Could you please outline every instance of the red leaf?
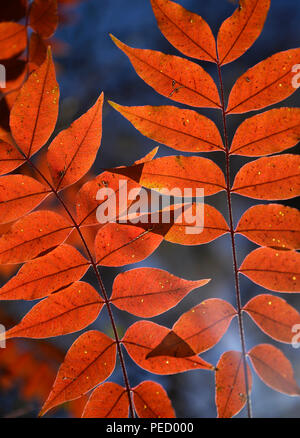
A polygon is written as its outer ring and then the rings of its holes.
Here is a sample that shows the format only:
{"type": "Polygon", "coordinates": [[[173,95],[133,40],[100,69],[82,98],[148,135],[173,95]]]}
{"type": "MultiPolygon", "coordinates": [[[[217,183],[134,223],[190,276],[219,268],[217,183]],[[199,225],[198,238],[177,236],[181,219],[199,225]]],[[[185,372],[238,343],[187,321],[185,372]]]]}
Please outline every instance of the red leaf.
{"type": "Polygon", "coordinates": [[[258,248],[250,253],[245,259],[240,267],[239,271],[249,278],[254,282],[267,289],[279,292],[300,292],[300,272],[299,268],[300,254],[295,251],[279,251],[268,248],[258,248]]]}
{"type": "Polygon", "coordinates": [[[55,71],[50,50],[49,49],[46,61],[36,70],[31,75],[22,88],[11,111],[10,118],[10,125],[13,137],[19,147],[25,155],[29,157],[38,151],[47,141],[55,128],[58,112],[59,90],[55,75],[55,71]]]}
{"type": "Polygon", "coordinates": [[[19,337],[26,338],[45,338],[63,335],[81,330],[91,324],[98,316],[103,306],[103,301],[96,290],[87,283],[81,282],[76,282],[67,288],[61,291],[51,295],[34,306],[25,316],[20,323],[6,332],[6,339],[19,337]]]}
{"type": "Polygon", "coordinates": [[[67,401],[75,399],[79,397],[109,377],[115,368],[116,354],[116,346],[114,341],[104,334],[98,331],[88,331],[79,337],[73,344],[67,353],[64,361],[59,370],[50,394],[41,411],[40,416],[45,414],[49,410],[54,407],[67,401]]]}
{"type": "Polygon", "coordinates": [[[224,150],[223,142],[218,129],[214,123],[208,118],[201,115],[195,111],[168,106],[164,106],[156,107],[152,106],[134,107],[121,106],[113,102],[109,102],[111,106],[119,112],[132,123],[134,127],[147,137],[180,151],[197,152],[224,150]]]}
{"type": "Polygon", "coordinates": [[[255,199],[274,200],[290,199],[300,195],[300,156],[289,154],[283,154],[278,156],[264,157],[246,164],[240,169],[235,178],[232,191],[244,196],[250,197],[255,199]]]}
{"type": "Polygon", "coordinates": [[[0,264],[17,263],[21,263],[29,260],[37,256],[41,253],[49,249],[58,245],[64,241],[70,233],[72,227],[66,219],[56,213],[49,211],[37,211],[28,215],[14,223],[9,231],[0,237],[0,264]]]}
{"type": "Polygon", "coordinates": [[[274,346],[266,344],[260,344],[251,349],[248,354],[251,360],[253,366],[256,372],[263,382],[274,390],[290,395],[300,395],[300,389],[295,380],[292,365],[282,352],[274,346]]]}
{"type": "Polygon", "coordinates": [[[226,113],[241,113],[261,109],[281,101],[293,94],[296,90],[293,86],[293,76],[292,67],[300,62],[300,48],[293,49],[278,53],[263,61],[250,69],[238,79],[230,93],[228,107],[226,113]]]}
{"type": "Polygon", "coordinates": [[[174,374],[193,369],[203,369],[212,370],[214,367],[197,356],[188,357],[184,358],[166,357],[163,356],[146,359],[147,354],[155,348],[166,336],[170,330],[165,327],[161,326],[149,321],[139,321],[129,327],[122,341],[130,357],[142,368],[155,374],[174,374]]]}
{"type": "Polygon", "coordinates": [[[209,282],[209,280],[190,281],[179,278],[160,269],[150,268],[138,268],[119,274],[114,281],[112,295],[110,300],[114,305],[120,309],[141,317],[151,318],[168,310],[180,302],[191,290],[203,286],[209,282]]]}
{"type": "Polygon", "coordinates": [[[175,413],[171,403],[166,392],[163,387],[159,384],[155,382],[151,381],[144,381],[133,389],[133,398],[135,409],[137,413],[140,418],[175,418],[175,413]]]}
{"type": "Polygon", "coordinates": [[[57,28],[58,22],[57,0],[34,0],[30,11],[29,22],[30,26],[39,34],[44,38],[48,38],[52,36],[57,28]]]}
{"type": "Polygon", "coordinates": [[[187,56],[211,62],[217,62],[216,47],[214,36],[209,26],[202,17],[187,10],[178,4],[168,0],[151,0],[152,8],[157,20],[158,25],[161,31],[171,44],[187,56]]]}
{"type": "Polygon", "coordinates": [[[263,295],[259,295],[250,300],[243,308],[251,317],[258,326],[269,336],[278,341],[288,343],[292,343],[293,332],[292,329],[294,325],[299,324],[300,326],[300,314],[283,299],[272,295],[265,294],[263,295]]]}
{"type": "Polygon", "coordinates": [[[198,354],[212,348],[223,336],[226,332],[234,316],[236,316],[236,310],[227,302],[223,300],[213,298],[204,301],[181,316],[173,326],[171,334],[169,333],[146,357],[164,356],[187,357],[193,354],[198,354]]]}
{"type": "MultiPolygon", "coordinates": [[[[219,418],[230,418],[239,413],[244,406],[247,400],[247,395],[245,377],[242,354],[236,351],[226,351],[221,357],[217,365],[216,378],[216,403],[218,415],[219,418]]],[[[247,364],[249,392],[250,393],[252,385],[252,378],[250,368],[247,364]]]]}
{"type": "Polygon", "coordinates": [[[39,66],[44,62],[47,55],[47,48],[43,39],[36,33],[32,33],[30,40],[29,50],[30,62],[34,63],[35,65],[39,66]]]}
{"type": "Polygon", "coordinates": [[[270,204],[268,205],[257,205],[250,208],[244,213],[237,226],[236,231],[259,245],[273,247],[279,249],[300,249],[300,213],[297,209],[278,204],[270,204]]]}
{"type": "Polygon", "coordinates": [[[89,399],[87,403],[83,412],[82,418],[128,418],[129,406],[128,397],[125,389],[119,385],[111,382],[108,382],[101,385],[94,390],[89,399]]]}
{"type": "Polygon", "coordinates": [[[175,101],[188,105],[198,107],[207,107],[220,108],[220,100],[217,88],[211,76],[200,66],[192,62],[177,56],[167,55],[157,51],[139,49],[135,49],[127,46],[111,35],[114,42],[129,58],[138,75],[149,85],[159,93],[175,101]]]}
{"type": "Polygon", "coordinates": [[[0,25],[0,50],[1,56],[0,56],[2,60],[10,58],[24,51],[26,47],[26,29],[24,25],[18,23],[10,22],[2,22],[0,25]]]}
{"type": "Polygon", "coordinates": [[[15,300],[19,299],[28,300],[32,300],[44,297],[80,279],[89,268],[89,263],[76,249],[69,245],[63,244],[58,247],[46,255],[30,261],[20,268],[16,276],[10,279],[0,290],[0,300],[15,300]]]}
{"type": "Polygon", "coordinates": [[[294,146],[299,142],[300,134],[300,108],[277,108],[254,116],[247,119],[239,126],[234,137],[230,151],[231,154],[247,156],[259,156],[277,153],[294,146]]]}
{"type": "Polygon", "coordinates": [[[218,52],[221,65],[229,63],[240,57],[252,46],[261,33],[270,7],[270,0],[240,0],[239,4],[233,15],[223,22],[219,31],[218,38],[218,52]]]}
{"type": "Polygon", "coordinates": [[[33,209],[46,198],[51,191],[46,187],[36,180],[30,177],[19,174],[15,175],[2,176],[0,179],[0,223],[6,223],[15,220],[24,215],[33,209]]]}
{"type": "Polygon", "coordinates": [[[0,175],[2,175],[8,173],[12,171],[21,165],[25,162],[25,160],[21,153],[13,146],[12,145],[1,140],[0,141],[0,175]]]}
{"type": "Polygon", "coordinates": [[[101,142],[102,132],[102,116],[103,92],[93,107],[86,113],[78,119],[67,129],[59,133],[49,147],[47,157],[52,177],[57,189],[65,187],[76,182],[86,174],[92,165],[95,159],[101,142]]]}

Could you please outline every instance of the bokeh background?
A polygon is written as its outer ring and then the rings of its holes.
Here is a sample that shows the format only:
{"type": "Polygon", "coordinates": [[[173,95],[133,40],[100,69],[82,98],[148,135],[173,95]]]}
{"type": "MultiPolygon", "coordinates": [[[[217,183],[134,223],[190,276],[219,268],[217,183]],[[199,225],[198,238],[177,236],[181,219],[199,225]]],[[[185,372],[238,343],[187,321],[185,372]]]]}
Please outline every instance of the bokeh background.
{"type": "MultiPolygon", "coordinates": [[[[100,93],[104,91],[106,100],[112,100],[123,105],[163,105],[171,102],[159,95],[137,76],[126,56],[111,41],[109,33],[113,34],[126,44],[141,48],[155,49],[172,54],[179,54],[160,33],[149,0],[84,0],[68,9],[65,22],[58,30],[55,37],[63,42],[63,50],[55,56],[61,93],[61,106],[57,132],[68,125],[92,105],[100,93]]],[[[235,303],[235,296],[229,235],[224,236],[209,244],[197,247],[187,247],[165,243],[146,261],[122,269],[102,268],[101,272],[106,287],[109,292],[115,276],[122,270],[142,266],[160,267],[186,279],[211,278],[211,282],[206,286],[191,293],[175,308],[163,315],[152,319],[157,323],[170,327],[181,314],[206,298],[219,297],[235,303]]],[[[236,79],[250,67],[276,52],[300,46],[300,0],[272,0],[272,6],[262,35],[246,54],[232,64],[225,66],[223,70],[225,86],[227,96],[236,79]]],[[[143,380],[154,379],[161,383],[168,392],[178,417],[216,417],[214,398],[214,376],[212,372],[192,371],[172,376],[151,375],[136,365],[125,352],[125,356],[131,385],[135,386],[143,380]]],[[[137,132],[127,120],[105,103],[103,121],[103,141],[93,172],[98,175],[104,168],[129,164],[143,156],[158,145],[137,132]]],[[[300,417],[300,400],[280,394],[263,384],[253,372],[252,404],[254,417],[300,417]]],[[[199,14],[210,24],[216,36],[221,22],[232,13],[238,2],[227,0],[176,0],[183,6],[199,14]]],[[[35,417],[40,407],[39,402],[24,400],[17,385],[0,394],[0,416],[18,416],[35,417]]],[[[234,321],[225,337],[212,349],[201,356],[206,360],[215,364],[223,351],[240,348],[237,321],[234,321]]],[[[248,349],[258,343],[271,341],[245,315],[246,344],[248,349]]],[[[5,313],[18,321],[31,307],[33,303],[17,303],[5,302],[1,305],[5,313]]],[[[241,290],[243,303],[265,290],[241,276],[241,290]]],[[[138,318],[113,308],[120,335],[138,318]]],[[[285,345],[278,345],[294,364],[296,379],[300,382],[300,351],[285,345]]],[[[235,224],[244,211],[256,201],[234,197],[235,224]]],[[[77,337],[79,333],[49,340],[64,353],[77,337]]],[[[113,335],[105,309],[91,327],[113,335]]],[[[254,246],[242,237],[237,236],[237,242],[239,263],[254,246]]],[[[206,200],[221,210],[227,218],[225,194],[221,193],[206,200]]],[[[229,134],[231,139],[243,116],[232,116],[229,122],[229,134]]],[[[217,111],[200,109],[200,113],[212,118],[221,129],[221,119],[217,111]]],[[[223,154],[215,152],[210,154],[201,154],[214,160],[224,169],[223,154]]],[[[247,161],[237,157],[232,161],[232,175],[247,161]]],[[[295,296],[279,294],[299,310],[299,299],[295,296]]],[[[109,380],[123,384],[119,365],[109,380]]],[[[201,61],[202,66],[217,80],[215,66],[201,61]]],[[[299,91],[283,105],[299,106],[299,91]]],[[[176,154],[173,150],[161,145],[157,156],[176,154]]],[[[59,409],[46,416],[53,417],[71,415],[67,410],[59,409]]],[[[93,276],[88,274],[87,279],[94,283],[93,276]]],[[[244,409],[238,416],[245,417],[246,413],[244,409]]],[[[296,206],[296,200],[285,204],[296,206]]]]}

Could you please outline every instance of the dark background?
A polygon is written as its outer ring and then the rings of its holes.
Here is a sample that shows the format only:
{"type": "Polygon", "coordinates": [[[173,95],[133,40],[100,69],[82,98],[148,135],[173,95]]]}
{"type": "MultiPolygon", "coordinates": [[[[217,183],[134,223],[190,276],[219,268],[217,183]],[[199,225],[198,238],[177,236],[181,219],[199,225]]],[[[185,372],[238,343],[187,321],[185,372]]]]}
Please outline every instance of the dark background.
{"type": "MultiPolygon", "coordinates": [[[[61,95],[61,109],[58,130],[64,128],[92,105],[103,89],[106,100],[112,100],[124,105],[170,104],[169,100],[159,95],[137,76],[126,56],[110,41],[109,32],[128,45],[140,48],[154,49],[171,54],[179,54],[160,33],[149,0],[85,0],[72,9],[70,24],[63,25],[55,35],[69,45],[65,56],[56,57],[61,95]]],[[[219,297],[235,303],[235,296],[229,236],[224,236],[209,244],[196,247],[187,247],[165,243],[146,261],[120,269],[104,268],[100,269],[106,286],[109,292],[114,278],[121,270],[142,266],[159,267],[179,276],[190,279],[213,278],[208,285],[191,293],[180,305],[160,317],[152,318],[155,322],[171,327],[181,314],[206,298],[219,297]]],[[[236,79],[250,67],[276,52],[300,46],[300,0],[273,0],[264,30],[259,39],[248,52],[235,62],[224,67],[223,72],[227,96],[236,79]]],[[[216,417],[216,410],[214,400],[214,376],[212,372],[192,371],[172,376],[160,376],[152,375],[136,366],[125,352],[130,382],[134,386],[144,380],[153,379],[163,384],[172,401],[178,417],[216,417]]],[[[93,171],[98,175],[102,168],[129,164],[146,154],[157,144],[141,135],[118,113],[105,102],[103,121],[103,142],[93,171]]],[[[279,394],[266,386],[253,374],[252,404],[255,417],[299,417],[300,403],[298,399],[279,394]]],[[[210,24],[215,36],[222,21],[233,12],[236,2],[227,0],[177,0],[181,5],[199,14],[210,24]]],[[[226,335],[217,346],[201,356],[206,360],[216,364],[222,352],[240,348],[237,321],[234,321],[226,335]]],[[[271,342],[245,314],[246,343],[248,349],[260,342],[271,342]]],[[[243,305],[252,297],[266,291],[241,276],[241,291],[243,305]]],[[[300,351],[283,344],[277,344],[294,364],[296,378],[300,383],[300,351]]],[[[114,309],[120,335],[138,318],[114,309]]],[[[244,198],[234,197],[235,224],[245,209],[257,202],[244,198]]],[[[6,308],[19,320],[31,307],[33,303],[17,304],[7,303],[6,308]]],[[[238,235],[237,242],[239,264],[254,245],[238,235]]],[[[108,334],[113,335],[105,310],[90,328],[97,328],[108,334]]],[[[209,198],[207,202],[218,207],[227,218],[226,196],[222,193],[209,198]]],[[[78,336],[77,333],[50,341],[66,350],[78,336]]],[[[0,406],[0,414],[5,415],[15,406],[17,394],[13,393],[0,406]]],[[[233,116],[229,122],[230,140],[236,128],[246,116],[233,116]]],[[[219,111],[200,109],[200,113],[209,116],[222,128],[219,111]]],[[[279,106],[299,106],[299,92],[279,106]]],[[[223,154],[217,152],[203,155],[215,160],[223,168],[223,154]]],[[[300,310],[296,295],[278,294],[300,310]]],[[[217,80],[215,65],[201,61],[202,66],[217,80]]],[[[236,157],[232,163],[232,175],[236,172],[246,160],[236,157]]],[[[119,365],[109,380],[123,384],[119,365]]],[[[173,150],[161,145],[158,156],[176,154],[173,150]]],[[[36,416],[37,410],[33,409],[27,416],[36,416]]],[[[247,414],[244,409],[238,416],[243,417],[247,414]]],[[[66,415],[62,410],[54,415],[66,415]]],[[[296,205],[294,200],[288,205],[296,205]]]]}

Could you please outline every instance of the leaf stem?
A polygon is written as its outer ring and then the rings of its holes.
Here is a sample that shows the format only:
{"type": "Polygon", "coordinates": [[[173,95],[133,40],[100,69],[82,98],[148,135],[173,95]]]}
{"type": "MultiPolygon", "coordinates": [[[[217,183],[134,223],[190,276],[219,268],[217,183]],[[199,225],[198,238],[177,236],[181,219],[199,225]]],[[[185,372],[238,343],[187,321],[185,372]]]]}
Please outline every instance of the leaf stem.
{"type": "Polygon", "coordinates": [[[217,67],[221,93],[221,105],[223,124],[223,128],[225,143],[226,174],[226,188],[228,205],[229,221],[232,251],[235,286],[239,329],[241,346],[242,352],[244,373],[245,377],[246,398],[248,417],[252,419],[252,411],[249,387],[249,383],[246,357],[247,353],[245,342],[245,336],[243,319],[241,298],[239,280],[239,275],[235,239],[235,232],[233,218],[233,214],[231,194],[230,173],[230,157],[229,146],[226,111],[225,107],[224,88],[220,62],[218,57],[217,67]]]}

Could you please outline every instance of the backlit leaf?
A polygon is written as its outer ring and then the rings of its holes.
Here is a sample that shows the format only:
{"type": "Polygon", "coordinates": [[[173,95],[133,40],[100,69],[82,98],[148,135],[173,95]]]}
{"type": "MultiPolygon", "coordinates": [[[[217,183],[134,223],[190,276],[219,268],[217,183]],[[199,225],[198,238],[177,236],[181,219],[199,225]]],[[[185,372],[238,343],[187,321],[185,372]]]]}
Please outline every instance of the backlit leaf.
{"type": "Polygon", "coordinates": [[[234,137],[230,151],[231,154],[247,156],[262,156],[277,153],[294,146],[299,142],[300,134],[300,108],[277,108],[254,116],[245,120],[239,127],[234,137]]]}
{"type": "Polygon", "coordinates": [[[75,341],[67,353],[64,361],[59,370],[50,394],[41,411],[40,415],[44,415],[48,410],[67,401],[75,399],[84,394],[109,377],[115,368],[116,354],[116,345],[114,341],[104,334],[98,331],[87,331],[75,341]]]}
{"type": "Polygon", "coordinates": [[[239,271],[249,278],[254,282],[267,289],[279,292],[300,292],[300,253],[293,251],[279,251],[269,248],[258,248],[250,253],[244,260],[239,271]]]}
{"type": "Polygon", "coordinates": [[[270,0],[240,0],[239,4],[233,15],[223,22],[219,31],[218,38],[218,51],[220,64],[226,64],[231,62],[238,58],[248,50],[260,35],[264,25],[270,6],[270,0]]]}
{"type": "Polygon", "coordinates": [[[112,294],[110,301],[121,310],[125,310],[135,315],[148,318],[155,316],[164,312],[173,307],[179,302],[193,289],[203,286],[209,282],[209,280],[190,281],[179,278],[160,269],[150,268],[139,268],[128,271],[119,274],[114,281],[112,294]]]}
{"type": "Polygon", "coordinates": [[[289,154],[285,154],[277,156],[264,157],[246,164],[240,169],[235,178],[232,191],[241,195],[256,199],[269,200],[277,200],[290,199],[300,195],[300,156],[289,154]]]}
{"type": "Polygon", "coordinates": [[[127,46],[116,38],[112,36],[114,42],[129,58],[138,75],[149,85],[162,95],[178,102],[197,107],[205,107],[220,108],[220,100],[217,88],[211,76],[201,67],[197,64],[177,56],[167,55],[160,52],[151,50],[137,49],[127,46]]]}
{"type": "Polygon", "coordinates": [[[297,90],[293,86],[293,78],[295,73],[292,72],[292,67],[300,62],[300,48],[277,53],[256,65],[250,69],[237,80],[230,94],[227,113],[242,113],[260,109],[272,105],[285,99],[297,90]]]}
{"type": "Polygon", "coordinates": [[[58,24],[57,0],[34,0],[30,11],[29,22],[30,26],[39,34],[44,38],[48,38],[52,36],[56,29],[58,24]]]}
{"type": "Polygon", "coordinates": [[[42,298],[82,278],[89,267],[89,263],[76,249],[69,245],[63,244],[44,256],[38,258],[30,261],[21,267],[16,276],[12,277],[0,290],[0,300],[17,300],[15,299],[32,300],[42,298]]]}
{"type": "Polygon", "coordinates": [[[25,83],[22,88],[12,109],[10,116],[10,125],[13,137],[19,147],[25,155],[29,157],[35,153],[47,142],[55,127],[58,115],[59,93],[58,85],[56,81],[54,66],[50,50],[44,63],[30,75],[29,79],[25,83]]]}
{"type": "Polygon", "coordinates": [[[26,47],[26,29],[24,25],[18,23],[10,22],[2,22],[0,25],[0,59],[5,60],[3,59],[8,59],[14,56],[23,51],[26,47]]]}
{"type": "Polygon", "coordinates": [[[84,409],[83,413],[82,418],[128,418],[129,406],[128,398],[126,390],[118,384],[111,382],[107,382],[102,385],[98,386],[93,392],[90,397],[84,409]]]}
{"type": "Polygon", "coordinates": [[[243,308],[252,318],[257,325],[268,335],[280,342],[291,343],[294,335],[292,329],[294,325],[299,324],[300,327],[300,314],[283,299],[272,295],[264,294],[263,295],[259,295],[251,299],[243,308]]]}
{"type": "Polygon", "coordinates": [[[8,143],[1,140],[0,141],[0,175],[2,175],[10,172],[18,167],[24,163],[25,161],[24,157],[22,155],[15,147],[8,143]]]}
{"type": "Polygon", "coordinates": [[[161,31],[171,44],[184,54],[191,57],[206,61],[215,62],[217,57],[215,39],[209,26],[202,17],[187,10],[178,4],[168,0],[151,0],[152,8],[157,20],[158,25],[161,31]]]}
{"type": "Polygon", "coordinates": [[[250,208],[245,212],[240,220],[236,229],[236,232],[240,233],[259,245],[264,246],[272,247],[280,249],[300,249],[300,213],[297,209],[278,204],[270,204],[268,205],[257,205],[250,208]]]}
{"type": "Polygon", "coordinates": [[[291,363],[281,351],[272,345],[266,344],[260,344],[251,349],[248,354],[256,372],[263,382],[274,390],[293,396],[300,395],[300,389],[295,380],[294,373],[291,363]]]}
{"type": "Polygon", "coordinates": [[[57,188],[62,188],[74,183],[86,174],[92,165],[96,157],[101,142],[102,132],[102,116],[103,92],[93,107],[86,113],[78,119],[67,129],[59,133],[49,147],[47,157],[52,177],[57,188]]]}
{"type": "Polygon", "coordinates": [[[164,356],[146,359],[147,354],[151,351],[166,337],[170,330],[165,327],[161,326],[149,321],[139,321],[129,327],[122,341],[128,353],[135,362],[142,368],[155,374],[174,374],[194,369],[202,369],[213,370],[214,367],[197,356],[183,358],[179,358],[164,356]]]}
{"type": "MultiPolygon", "coordinates": [[[[240,352],[234,351],[226,351],[221,357],[217,365],[216,378],[216,403],[218,415],[219,418],[230,418],[239,413],[244,406],[247,400],[247,394],[245,378],[245,374],[242,355],[240,352]]],[[[250,368],[247,364],[249,392],[251,391],[252,379],[250,368]]]]}
{"type": "Polygon", "coordinates": [[[155,382],[151,381],[144,381],[133,389],[133,398],[135,409],[140,419],[141,418],[175,418],[175,413],[171,403],[166,392],[163,387],[159,384],[155,382]]]}
{"type": "Polygon", "coordinates": [[[16,175],[1,176],[0,180],[0,223],[10,222],[17,219],[36,207],[41,201],[45,199],[50,190],[35,179],[24,175],[16,175]]]}
{"type": "Polygon", "coordinates": [[[180,151],[197,152],[202,152],[224,150],[223,143],[219,132],[215,124],[209,119],[192,110],[181,109],[171,106],[164,106],[156,107],[152,106],[134,107],[128,107],[119,105],[113,102],[109,102],[113,107],[132,123],[134,127],[147,137],[180,151]]]}

